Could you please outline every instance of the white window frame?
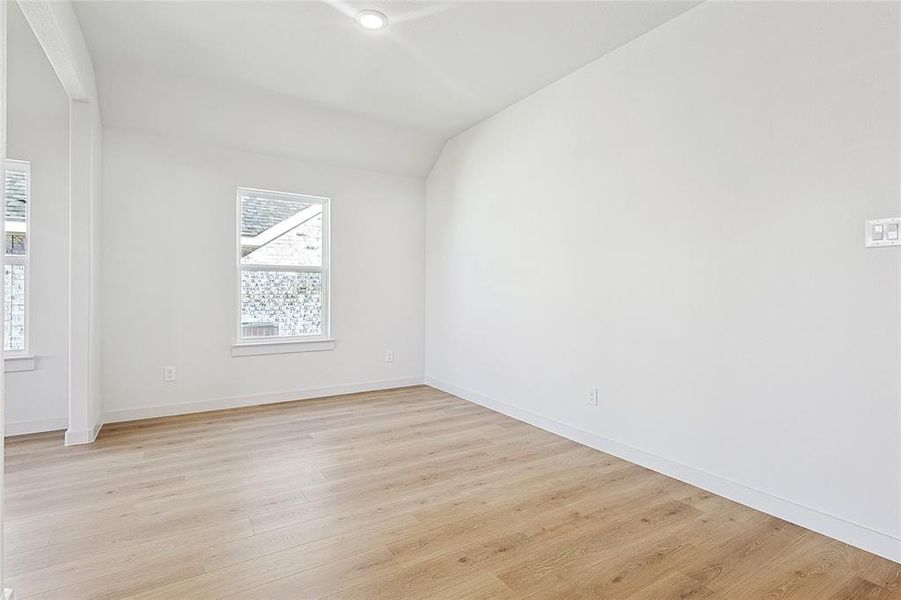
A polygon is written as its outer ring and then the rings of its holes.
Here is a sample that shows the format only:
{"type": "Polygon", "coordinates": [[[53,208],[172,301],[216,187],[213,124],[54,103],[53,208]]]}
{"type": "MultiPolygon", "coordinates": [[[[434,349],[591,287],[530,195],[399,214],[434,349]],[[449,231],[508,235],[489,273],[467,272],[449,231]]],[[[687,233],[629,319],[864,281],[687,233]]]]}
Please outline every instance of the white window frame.
{"type": "MultiPolygon", "coordinates": [[[[26,214],[25,218],[26,250],[25,256],[13,255],[5,255],[5,265],[24,265],[24,285],[25,289],[24,310],[24,348],[19,350],[5,350],[5,330],[4,337],[3,355],[7,358],[23,358],[30,357],[30,279],[31,273],[30,260],[32,252],[32,242],[33,238],[30,218],[31,212],[31,165],[30,161],[16,160],[7,158],[4,162],[4,169],[25,172],[27,176],[26,183],[26,214]]],[[[4,228],[4,234],[10,231],[6,219],[6,207],[4,204],[3,208],[4,228]]],[[[5,237],[3,241],[5,253],[5,237]]],[[[4,186],[5,184],[5,171],[4,173],[4,186]]]]}
{"type": "Polygon", "coordinates": [[[286,352],[320,350],[330,350],[334,348],[330,335],[330,198],[296,193],[280,192],[239,186],[236,191],[235,259],[235,342],[233,346],[233,356],[240,356],[286,352]],[[241,197],[245,194],[249,194],[276,199],[286,199],[321,205],[322,231],[321,251],[322,257],[321,266],[253,265],[242,264],[241,197]],[[322,325],[320,334],[290,336],[243,337],[242,333],[241,276],[243,271],[264,271],[313,272],[321,274],[322,290],[322,325]],[[254,347],[281,345],[285,348],[270,350],[255,350],[254,347]]]}

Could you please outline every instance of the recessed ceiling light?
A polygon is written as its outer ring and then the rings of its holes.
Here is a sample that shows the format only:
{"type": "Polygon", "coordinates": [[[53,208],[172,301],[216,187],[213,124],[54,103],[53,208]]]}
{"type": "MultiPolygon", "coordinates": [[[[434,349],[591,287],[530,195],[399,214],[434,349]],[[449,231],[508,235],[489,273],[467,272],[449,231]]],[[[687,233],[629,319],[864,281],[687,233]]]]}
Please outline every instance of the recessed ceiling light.
{"type": "Polygon", "coordinates": [[[383,28],[388,25],[388,19],[386,15],[376,10],[370,9],[365,9],[357,12],[355,19],[356,23],[365,28],[371,30],[377,30],[383,28]]]}

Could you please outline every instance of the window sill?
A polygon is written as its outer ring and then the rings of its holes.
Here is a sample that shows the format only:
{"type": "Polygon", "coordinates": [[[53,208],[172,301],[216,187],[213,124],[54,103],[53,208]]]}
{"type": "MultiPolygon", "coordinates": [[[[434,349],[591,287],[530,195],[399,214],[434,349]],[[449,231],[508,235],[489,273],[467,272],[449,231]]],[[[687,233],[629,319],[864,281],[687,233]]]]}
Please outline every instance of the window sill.
{"type": "Polygon", "coordinates": [[[31,371],[35,370],[36,361],[34,355],[21,355],[17,356],[8,356],[4,357],[4,372],[12,372],[31,371]]]}
{"type": "Polygon", "coordinates": [[[278,354],[310,352],[335,350],[335,341],[328,339],[320,340],[296,340],[274,341],[246,342],[233,344],[231,348],[232,357],[237,357],[278,354]]]}

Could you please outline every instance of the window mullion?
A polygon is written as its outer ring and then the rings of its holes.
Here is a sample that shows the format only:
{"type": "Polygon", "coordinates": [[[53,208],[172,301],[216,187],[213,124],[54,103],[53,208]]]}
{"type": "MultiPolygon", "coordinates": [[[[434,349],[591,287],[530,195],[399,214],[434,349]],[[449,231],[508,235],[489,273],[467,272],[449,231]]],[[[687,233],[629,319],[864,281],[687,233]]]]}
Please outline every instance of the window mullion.
{"type": "Polygon", "coordinates": [[[263,271],[298,272],[321,273],[324,267],[318,266],[277,265],[255,264],[242,264],[240,267],[242,271],[263,271]]]}

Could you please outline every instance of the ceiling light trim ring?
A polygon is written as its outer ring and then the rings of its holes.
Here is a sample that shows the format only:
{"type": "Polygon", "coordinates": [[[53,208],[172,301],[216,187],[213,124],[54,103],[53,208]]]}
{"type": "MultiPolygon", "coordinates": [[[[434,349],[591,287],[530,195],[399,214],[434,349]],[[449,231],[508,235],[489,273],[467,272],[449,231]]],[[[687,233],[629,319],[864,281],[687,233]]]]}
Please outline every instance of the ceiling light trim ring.
{"type": "Polygon", "coordinates": [[[389,23],[387,16],[383,13],[377,10],[371,9],[364,9],[357,12],[355,16],[355,22],[365,29],[373,31],[385,28],[389,23]]]}

